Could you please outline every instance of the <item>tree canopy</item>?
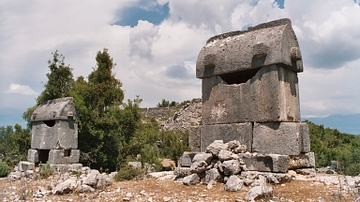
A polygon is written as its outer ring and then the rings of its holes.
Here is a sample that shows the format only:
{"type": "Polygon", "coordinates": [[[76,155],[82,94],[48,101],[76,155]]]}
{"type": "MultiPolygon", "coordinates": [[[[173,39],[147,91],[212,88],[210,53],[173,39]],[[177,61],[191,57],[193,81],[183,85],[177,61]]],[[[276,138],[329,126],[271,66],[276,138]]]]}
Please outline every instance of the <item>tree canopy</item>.
{"type": "Polygon", "coordinates": [[[31,128],[31,124],[30,119],[33,112],[38,105],[43,102],[48,100],[65,97],[68,97],[72,88],[74,84],[73,74],[72,73],[72,69],[69,65],[65,65],[65,58],[63,55],[59,54],[57,50],[53,53],[51,53],[53,56],[52,60],[48,60],[48,67],[50,72],[46,74],[48,81],[44,85],[45,88],[36,100],[36,104],[28,109],[23,114],[23,118],[27,121],[27,125],[30,130],[31,128]]]}

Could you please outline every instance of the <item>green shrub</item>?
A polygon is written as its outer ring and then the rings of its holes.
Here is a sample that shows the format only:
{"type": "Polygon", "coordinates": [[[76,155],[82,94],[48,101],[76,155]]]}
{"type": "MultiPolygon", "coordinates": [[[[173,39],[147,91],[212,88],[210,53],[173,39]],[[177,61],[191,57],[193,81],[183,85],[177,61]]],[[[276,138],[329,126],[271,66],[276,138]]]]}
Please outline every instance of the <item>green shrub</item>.
{"type": "Polygon", "coordinates": [[[50,163],[48,162],[45,164],[40,166],[40,170],[39,173],[41,178],[47,178],[54,173],[54,168],[50,166],[50,163]]]}
{"type": "Polygon", "coordinates": [[[118,172],[114,177],[114,180],[119,181],[130,180],[134,178],[139,176],[143,176],[145,174],[145,170],[141,169],[136,169],[134,168],[130,165],[126,165],[125,167],[121,168],[118,172]]]}
{"type": "Polygon", "coordinates": [[[10,173],[11,169],[5,162],[0,162],[0,177],[5,177],[10,173]]]}

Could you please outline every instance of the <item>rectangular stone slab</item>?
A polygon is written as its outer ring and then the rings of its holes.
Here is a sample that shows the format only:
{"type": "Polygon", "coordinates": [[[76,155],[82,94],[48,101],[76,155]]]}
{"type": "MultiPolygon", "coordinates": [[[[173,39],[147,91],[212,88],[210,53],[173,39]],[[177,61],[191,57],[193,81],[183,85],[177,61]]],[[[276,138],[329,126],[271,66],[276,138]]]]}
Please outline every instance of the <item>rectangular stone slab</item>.
{"type": "Polygon", "coordinates": [[[303,153],[299,155],[291,156],[290,157],[289,165],[289,169],[306,168],[314,168],[315,166],[315,157],[313,152],[309,152],[307,153],[303,153]]]}
{"type": "Polygon", "coordinates": [[[252,171],[273,172],[285,173],[288,171],[289,165],[289,157],[288,155],[268,154],[265,155],[261,154],[245,153],[247,154],[239,154],[239,157],[242,159],[246,166],[246,169],[252,171]]]}
{"type": "Polygon", "coordinates": [[[302,151],[300,152],[305,153],[310,152],[310,139],[309,128],[307,123],[301,123],[300,127],[300,131],[302,140],[302,151]]]}
{"type": "Polygon", "coordinates": [[[71,152],[70,156],[66,157],[65,154],[64,150],[50,150],[49,155],[49,157],[48,162],[51,164],[68,164],[77,163],[79,162],[80,154],[80,150],[71,150],[71,152]]]}
{"type": "Polygon", "coordinates": [[[189,146],[192,152],[200,152],[201,150],[201,130],[199,126],[194,126],[190,128],[189,139],[189,146]]]}
{"type": "Polygon", "coordinates": [[[278,65],[270,65],[272,66],[263,67],[258,70],[256,74],[244,83],[228,85],[220,76],[216,76],[202,79],[202,97],[203,101],[202,118],[203,125],[249,122],[300,122],[299,92],[298,87],[298,78],[296,73],[278,65]]]}
{"type": "Polygon", "coordinates": [[[21,161],[18,163],[18,170],[25,172],[25,171],[29,170],[33,170],[35,168],[35,164],[33,162],[21,161]]]}
{"type": "Polygon", "coordinates": [[[32,131],[33,136],[31,142],[31,149],[54,149],[58,147],[63,147],[67,149],[74,149],[78,147],[78,136],[77,125],[73,120],[67,121],[69,120],[56,120],[54,125],[50,127],[41,121],[33,122],[32,131]]]}
{"type": "Polygon", "coordinates": [[[198,152],[184,152],[182,156],[180,157],[179,162],[180,166],[183,167],[190,167],[192,163],[192,160],[196,154],[200,153],[198,152]]]}
{"type": "Polygon", "coordinates": [[[39,155],[38,150],[33,149],[29,149],[28,152],[27,160],[30,162],[34,163],[38,163],[39,161],[39,155]]]}
{"type": "Polygon", "coordinates": [[[254,63],[254,59],[263,58],[261,62],[261,66],[268,66],[274,64],[280,64],[287,67],[292,71],[298,72],[302,72],[302,58],[297,39],[291,25],[291,21],[288,19],[281,19],[274,21],[261,24],[244,31],[236,31],[215,36],[209,39],[206,44],[199,53],[196,65],[196,74],[197,78],[203,78],[211,76],[246,70],[255,68],[260,64],[254,63]]]}
{"type": "Polygon", "coordinates": [[[303,134],[307,130],[301,130],[303,123],[285,122],[277,122],[275,123],[254,123],[253,133],[253,137],[252,152],[256,152],[264,154],[271,154],[294,155],[298,155],[305,150],[303,147],[303,136],[308,136],[308,134],[303,134]]]}
{"type": "Polygon", "coordinates": [[[224,142],[225,143],[233,140],[237,140],[242,144],[247,146],[248,151],[251,151],[252,133],[252,124],[250,123],[235,123],[231,124],[225,124],[207,125],[198,126],[200,127],[201,139],[201,152],[205,151],[207,146],[214,142],[214,140],[223,140],[224,142]]]}

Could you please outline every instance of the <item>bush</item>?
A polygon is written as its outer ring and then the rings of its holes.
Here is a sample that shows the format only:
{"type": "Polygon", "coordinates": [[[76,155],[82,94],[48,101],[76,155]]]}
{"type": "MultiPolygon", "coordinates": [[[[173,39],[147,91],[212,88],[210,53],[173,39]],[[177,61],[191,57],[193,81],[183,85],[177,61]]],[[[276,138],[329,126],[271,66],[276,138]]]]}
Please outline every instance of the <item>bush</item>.
{"type": "Polygon", "coordinates": [[[0,162],[0,177],[5,177],[10,173],[11,169],[5,162],[0,162]]]}
{"type": "Polygon", "coordinates": [[[41,178],[47,178],[54,173],[54,168],[50,166],[50,164],[48,161],[47,163],[41,166],[40,165],[40,169],[39,173],[41,178]]]}
{"type": "Polygon", "coordinates": [[[118,172],[114,177],[114,180],[119,181],[130,180],[134,178],[139,176],[143,176],[145,174],[145,170],[141,169],[136,169],[134,168],[130,165],[126,165],[125,167],[121,168],[118,172]]]}

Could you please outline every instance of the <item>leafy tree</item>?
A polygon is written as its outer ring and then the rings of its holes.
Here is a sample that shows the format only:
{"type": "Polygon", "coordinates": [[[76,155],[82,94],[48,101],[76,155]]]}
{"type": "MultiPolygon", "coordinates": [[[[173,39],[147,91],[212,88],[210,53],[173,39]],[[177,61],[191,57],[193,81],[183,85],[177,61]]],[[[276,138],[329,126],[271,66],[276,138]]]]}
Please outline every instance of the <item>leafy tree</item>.
{"type": "Polygon", "coordinates": [[[317,125],[310,122],[306,121],[309,125],[311,145],[311,149],[315,154],[316,163],[316,167],[322,167],[329,166],[333,160],[337,161],[339,165],[339,172],[346,175],[356,175],[360,174],[360,137],[358,136],[342,133],[341,133],[336,129],[332,129],[326,128],[322,125],[317,125]]]}
{"type": "Polygon", "coordinates": [[[129,123],[123,122],[122,115],[123,111],[120,107],[124,98],[124,94],[121,88],[122,84],[115,76],[112,72],[115,65],[106,48],[102,51],[98,51],[96,58],[96,66],[88,77],[88,82],[82,77],[78,78],[70,94],[74,97],[74,101],[79,115],[79,148],[82,152],[81,161],[87,165],[91,165],[96,168],[102,167],[114,170],[117,164],[118,150],[118,146],[126,135],[123,131],[129,131],[126,128],[129,123]]]}
{"type": "Polygon", "coordinates": [[[74,81],[72,71],[72,67],[71,69],[70,65],[65,65],[64,59],[66,58],[63,55],[59,54],[57,50],[51,55],[53,55],[53,59],[48,61],[48,62],[50,73],[47,73],[46,75],[48,79],[48,82],[44,84],[45,89],[44,90],[37,99],[38,104],[45,101],[53,99],[65,97],[69,96],[70,91],[73,86],[74,81]]]}
{"type": "Polygon", "coordinates": [[[65,65],[65,58],[63,55],[59,54],[57,50],[53,54],[53,59],[48,61],[48,67],[50,72],[46,74],[48,81],[44,85],[45,88],[36,100],[36,105],[27,109],[23,114],[23,118],[27,121],[27,125],[30,130],[31,124],[30,119],[32,114],[38,105],[43,102],[48,100],[65,97],[69,96],[72,88],[74,84],[73,74],[72,73],[72,69],[69,65],[65,65]]]}
{"type": "Polygon", "coordinates": [[[176,167],[178,162],[178,161],[184,151],[190,151],[189,144],[189,133],[188,131],[184,132],[179,131],[175,131],[169,130],[171,131],[162,131],[160,135],[162,144],[161,143],[162,154],[164,157],[169,158],[176,162],[176,167]]]}
{"type": "Polygon", "coordinates": [[[160,107],[158,108],[163,107],[169,107],[170,102],[164,99],[162,99],[162,102],[157,104],[157,107],[160,107]]]}
{"type": "Polygon", "coordinates": [[[30,147],[31,139],[30,129],[24,129],[18,124],[17,123],[14,127],[10,126],[3,127],[5,126],[0,127],[0,152],[3,156],[3,161],[4,161],[11,167],[12,167],[18,162],[22,160],[26,160],[27,156],[27,152],[30,147]]]}

